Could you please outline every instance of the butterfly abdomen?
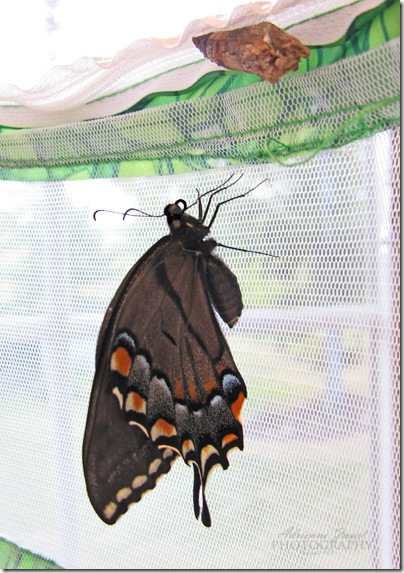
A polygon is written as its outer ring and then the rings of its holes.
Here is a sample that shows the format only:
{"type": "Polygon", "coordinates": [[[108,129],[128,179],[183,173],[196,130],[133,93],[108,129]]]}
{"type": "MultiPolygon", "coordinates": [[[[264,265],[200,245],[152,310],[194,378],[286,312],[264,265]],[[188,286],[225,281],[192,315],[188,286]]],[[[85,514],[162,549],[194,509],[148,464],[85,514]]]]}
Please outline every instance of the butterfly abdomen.
{"type": "Polygon", "coordinates": [[[166,207],[165,212],[171,214],[167,216],[171,234],[175,240],[178,240],[184,249],[200,253],[206,262],[206,274],[207,286],[211,301],[220,316],[229,327],[233,327],[237,322],[241,314],[243,307],[241,291],[236,277],[223,261],[214,255],[213,251],[217,245],[215,240],[207,237],[210,228],[206,226],[201,221],[185,213],[173,216],[179,207],[175,204],[166,207]]]}
{"type": "Polygon", "coordinates": [[[241,291],[236,277],[228,267],[219,259],[213,255],[207,258],[207,267],[206,265],[208,290],[214,306],[221,318],[227,323],[229,327],[233,327],[237,322],[241,314],[243,307],[241,291]]]}

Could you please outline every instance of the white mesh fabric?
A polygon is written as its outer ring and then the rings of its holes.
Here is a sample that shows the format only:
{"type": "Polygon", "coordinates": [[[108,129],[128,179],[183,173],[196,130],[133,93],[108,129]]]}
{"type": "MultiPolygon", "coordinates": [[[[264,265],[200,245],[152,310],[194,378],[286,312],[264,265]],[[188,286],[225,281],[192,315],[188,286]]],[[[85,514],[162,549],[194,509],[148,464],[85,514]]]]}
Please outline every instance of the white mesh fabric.
{"type": "MultiPolygon", "coordinates": [[[[344,59],[324,68],[318,68],[306,74],[286,76],[276,85],[265,82],[209,97],[188,100],[112,117],[42,129],[30,129],[0,133],[0,167],[70,167],[82,178],[88,164],[97,163],[97,177],[123,177],[119,161],[132,161],[161,160],[164,164],[158,172],[176,172],[185,170],[184,164],[170,171],[170,162],[178,160],[187,164],[187,170],[202,166],[217,166],[216,158],[247,162],[250,157],[283,158],[293,152],[315,154],[319,148],[329,147],[333,144],[341,145],[391,123],[399,116],[399,97],[400,41],[395,39],[354,57],[344,59]]],[[[53,177],[43,168],[35,178],[64,178],[56,171],[53,177]]],[[[12,178],[18,177],[20,173],[14,172],[12,178]]]]}
{"type": "Polygon", "coordinates": [[[236,7],[228,18],[213,15],[190,22],[181,37],[161,39],[154,38],[138,39],[109,60],[102,59],[100,64],[92,58],[83,57],[68,66],[59,66],[52,68],[39,80],[34,89],[24,90],[12,84],[0,86],[0,125],[18,127],[52,126],[103,117],[123,112],[144,97],[154,93],[187,89],[206,73],[219,70],[217,65],[204,58],[192,42],[192,37],[223,29],[233,29],[257,23],[267,19],[298,38],[305,44],[320,45],[338,41],[346,32],[354,19],[359,15],[381,4],[384,0],[311,0],[303,3],[299,0],[279,0],[275,2],[257,3],[244,3],[236,7]]]}
{"type": "Polygon", "coordinates": [[[176,176],[56,183],[0,183],[2,256],[0,290],[1,326],[1,378],[0,535],[71,568],[358,568],[394,566],[399,555],[398,492],[399,419],[398,402],[399,337],[398,326],[399,259],[397,230],[399,220],[398,175],[399,140],[396,133],[385,132],[333,151],[325,151],[301,166],[257,165],[235,170],[226,168],[176,176]],[[239,324],[225,334],[250,393],[244,410],[245,450],[231,452],[228,471],[213,470],[207,491],[213,523],[210,530],[194,519],[192,508],[192,472],[180,459],[160,482],[112,528],[97,518],[87,498],[81,464],[81,446],[93,374],[96,337],[107,305],[127,270],[166,230],[164,219],[135,218],[122,222],[120,217],[101,213],[95,223],[91,216],[96,209],[126,210],[130,206],[159,215],[166,204],[181,197],[191,204],[196,198],[195,187],[204,191],[220,185],[232,172],[245,174],[237,186],[225,192],[227,198],[268,180],[247,197],[222,207],[213,227],[213,236],[222,243],[277,254],[278,259],[220,249],[221,255],[238,277],[246,306],[239,324]]]}

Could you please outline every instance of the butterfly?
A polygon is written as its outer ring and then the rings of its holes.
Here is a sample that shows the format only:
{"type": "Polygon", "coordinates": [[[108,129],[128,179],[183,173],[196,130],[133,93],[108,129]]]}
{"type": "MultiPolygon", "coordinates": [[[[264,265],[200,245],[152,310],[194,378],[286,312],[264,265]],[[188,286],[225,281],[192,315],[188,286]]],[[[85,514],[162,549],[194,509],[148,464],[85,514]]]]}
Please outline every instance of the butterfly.
{"type": "Polygon", "coordinates": [[[243,449],[242,407],[247,394],[246,386],[238,370],[214,312],[231,327],[235,325],[243,309],[242,296],[236,276],[214,252],[217,246],[223,246],[210,236],[210,229],[221,206],[228,201],[244,196],[253,190],[218,203],[208,225],[206,220],[214,195],[225,189],[230,177],[222,186],[198,196],[199,218],[191,216],[185,201],[181,199],[165,207],[164,213],[171,233],[159,240],[143,255],[127,274],[108,307],[99,334],[96,351],[96,368],[90,400],[83,445],[83,464],[88,496],[98,516],[108,524],[113,524],[166,474],[179,456],[194,470],[193,502],[195,516],[207,527],[212,525],[205,490],[209,473],[216,464],[226,470],[229,465],[227,454],[233,448],[243,449]],[[209,193],[211,193],[204,213],[201,198],[209,193]]]}

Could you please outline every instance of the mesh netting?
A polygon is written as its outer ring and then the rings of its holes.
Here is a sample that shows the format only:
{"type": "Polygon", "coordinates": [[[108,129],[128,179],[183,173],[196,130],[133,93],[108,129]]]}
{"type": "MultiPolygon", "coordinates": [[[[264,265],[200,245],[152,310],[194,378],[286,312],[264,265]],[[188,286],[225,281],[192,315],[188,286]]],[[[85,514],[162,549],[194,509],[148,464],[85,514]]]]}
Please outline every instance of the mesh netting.
{"type": "Polygon", "coordinates": [[[1,535],[68,568],[361,568],[397,566],[399,555],[399,397],[399,199],[398,195],[399,133],[387,131],[318,155],[305,164],[292,167],[260,164],[234,168],[225,167],[181,175],[83,181],[0,184],[2,257],[0,289],[1,315],[1,415],[0,506],[1,535]],[[232,173],[245,175],[235,187],[225,191],[221,198],[241,193],[267,178],[250,196],[227,204],[220,210],[212,232],[220,243],[273,253],[278,259],[221,249],[219,253],[238,277],[246,306],[234,330],[224,329],[239,369],[247,384],[249,396],[244,409],[245,450],[231,452],[228,471],[213,470],[207,492],[214,525],[209,531],[193,518],[192,506],[192,472],[180,459],[160,482],[112,528],[100,522],[87,499],[81,464],[81,446],[93,374],[96,337],[106,307],[127,270],[166,230],[164,219],[125,219],[101,213],[95,223],[91,216],[96,209],[125,210],[131,206],[158,215],[166,204],[181,197],[191,204],[196,198],[195,187],[203,191],[216,187],[232,173]]]}
{"type": "Polygon", "coordinates": [[[33,180],[123,177],[185,172],[212,168],[223,162],[229,163],[274,161],[285,162],[315,155],[320,150],[343,145],[386,128],[399,121],[400,59],[400,42],[395,39],[372,50],[305,74],[287,76],[275,85],[264,82],[211,97],[203,97],[113,117],[48,128],[5,132],[0,134],[0,177],[13,180],[27,177],[33,180]]]}
{"type": "MultiPolygon", "coordinates": [[[[181,37],[138,39],[111,58],[83,58],[70,65],[51,68],[32,89],[24,90],[15,85],[0,86],[0,127],[24,128],[59,126],[146,108],[166,105],[170,102],[206,97],[248,86],[261,80],[256,74],[227,72],[203,57],[192,41],[192,37],[220,30],[240,28],[268,20],[297,38],[311,49],[311,55],[300,62],[298,73],[304,73],[370,51],[400,36],[400,0],[305,0],[288,0],[287,2],[245,3],[235,7],[229,18],[212,15],[189,23],[181,37]]],[[[388,75],[388,65],[382,70],[384,75],[388,75]]],[[[62,157],[66,161],[66,148],[62,157]]],[[[386,77],[385,86],[390,85],[386,77]]]]}

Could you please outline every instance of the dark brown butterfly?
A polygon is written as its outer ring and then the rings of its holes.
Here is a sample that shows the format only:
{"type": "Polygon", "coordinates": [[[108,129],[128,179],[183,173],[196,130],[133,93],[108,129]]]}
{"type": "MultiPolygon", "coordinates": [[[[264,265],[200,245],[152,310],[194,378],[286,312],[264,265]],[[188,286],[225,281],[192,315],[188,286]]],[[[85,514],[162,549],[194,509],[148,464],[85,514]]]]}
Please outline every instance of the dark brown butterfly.
{"type": "Polygon", "coordinates": [[[232,447],[243,449],[243,433],[240,415],[247,391],[216,318],[214,309],[231,328],[237,322],[243,308],[241,292],[236,277],[213,252],[218,243],[208,235],[219,208],[228,199],[218,204],[209,224],[205,224],[212,197],[224,189],[224,185],[212,191],[205,212],[198,196],[199,219],[188,214],[185,201],[179,200],[164,209],[171,235],[163,237],[146,252],[125,277],[108,308],[99,335],[96,353],[96,369],[91,396],[83,447],[83,463],[88,495],[95,510],[103,521],[111,525],[148,491],[154,488],[159,478],[167,473],[179,454],[194,470],[194,484],[193,497],[195,516],[201,515],[203,524],[210,527],[211,521],[205,495],[205,485],[210,471],[216,463],[226,469],[229,465],[227,454],[232,447]]]}

